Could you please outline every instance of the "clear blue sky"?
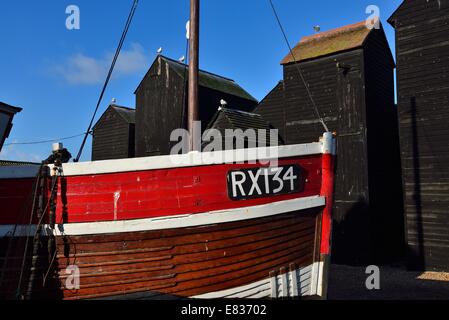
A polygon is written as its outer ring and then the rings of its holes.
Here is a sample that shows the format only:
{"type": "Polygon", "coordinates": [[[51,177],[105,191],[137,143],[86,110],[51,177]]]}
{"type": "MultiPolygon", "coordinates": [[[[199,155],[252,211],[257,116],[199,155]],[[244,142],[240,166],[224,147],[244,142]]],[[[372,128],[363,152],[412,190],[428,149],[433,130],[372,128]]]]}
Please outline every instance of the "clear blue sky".
{"type": "MultiPolygon", "coordinates": [[[[76,135],[83,132],[88,124],[98,97],[106,72],[119,38],[132,1],[128,0],[112,1],[108,0],[38,1],[2,1],[0,5],[0,37],[2,45],[0,51],[0,101],[25,108],[15,119],[13,132],[6,143],[31,141],[76,135]],[[81,30],[66,30],[66,6],[76,4],[81,9],[81,30]]],[[[273,16],[267,0],[209,0],[201,2],[201,37],[200,64],[201,68],[233,79],[258,99],[262,99],[283,76],[279,62],[287,53],[287,48],[273,16]]],[[[103,112],[112,98],[117,98],[118,104],[135,107],[134,91],[155,57],[157,48],[163,47],[165,55],[177,59],[185,53],[185,25],[189,15],[188,0],[141,0],[128,35],[121,60],[103,101],[99,114],[103,112]]],[[[302,36],[313,34],[313,25],[320,25],[323,31],[364,20],[368,17],[365,11],[367,6],[374,4],[380,8],[380,15],[394,53],[394,30],[385,22],[402,0],[379,0],[375,2],[362,0],[321,0],[311,1],[289,0],[274,0],[290,41],[294,46],[302,36]]],[[[5,147],[0,158],[37,161],[50,154],[51,143],[41,145],[5,147]]],[[[81,137],[63,142],[75,156],[81,141],[81,137]]],[[[91,142],[89,138],[82,160],[90,160],[91,142]]]]}

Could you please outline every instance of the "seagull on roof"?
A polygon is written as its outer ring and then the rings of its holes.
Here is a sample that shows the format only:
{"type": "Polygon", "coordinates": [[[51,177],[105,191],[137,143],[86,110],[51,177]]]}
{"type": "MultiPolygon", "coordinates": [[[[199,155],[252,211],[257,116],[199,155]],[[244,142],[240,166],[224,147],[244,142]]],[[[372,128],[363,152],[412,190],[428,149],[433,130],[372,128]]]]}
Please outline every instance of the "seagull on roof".
{"type": "Polygon", "coordinates": [[[184,63],[185,59],[185,56],[184,55],[182,56],[178,59],[179,62],[184,63]]]}
{"type": "Polygon", "coordinates": [[[226,101],[223,99],[221,99],[220,102],[222,108],[225,108],[227,105],[228,104],[227,101],[226,101]]]}
{"type": "Polygon", "coordinates": [[[161,46],[157,51],[157,54],[160,54],[158,55],[162,54],[163,50],[161,46]]]}

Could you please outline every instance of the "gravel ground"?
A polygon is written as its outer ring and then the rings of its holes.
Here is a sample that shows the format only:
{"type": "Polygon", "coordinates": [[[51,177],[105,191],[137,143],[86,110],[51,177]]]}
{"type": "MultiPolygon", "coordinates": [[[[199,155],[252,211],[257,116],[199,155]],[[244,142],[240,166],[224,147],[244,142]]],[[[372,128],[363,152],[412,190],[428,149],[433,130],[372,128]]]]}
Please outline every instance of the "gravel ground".
{"type": "Polygon", "coordinates": [[[410,272],[401,267],[380,267],[380,290],[367,290],[365,283],[369,275],[365,274],[366,268],[332,265],[329,277],[329,299],[332,300],[449,300],[449,273],[445,273],[429,272],[425,273],[415,272],[410,272]]]}

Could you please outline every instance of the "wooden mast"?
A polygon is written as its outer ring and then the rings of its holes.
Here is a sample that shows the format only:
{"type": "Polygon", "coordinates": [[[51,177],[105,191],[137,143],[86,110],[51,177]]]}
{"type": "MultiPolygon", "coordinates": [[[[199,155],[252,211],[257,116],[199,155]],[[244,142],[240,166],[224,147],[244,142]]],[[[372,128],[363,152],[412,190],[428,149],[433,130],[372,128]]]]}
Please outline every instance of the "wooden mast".
{"type": "Polygon", "coordinates": [[[189,78],[188,82],[189,86],[188,91],[188,129],[190,134],[189,147],[189,151],[199,151],[197,144],[195,141],[194,122],[199,120],[198,113],[199,100],[198,99],[198,84],[199,62],[199,4],[199,0],[190,0],[190,14],[189,59],[189,78]]]}

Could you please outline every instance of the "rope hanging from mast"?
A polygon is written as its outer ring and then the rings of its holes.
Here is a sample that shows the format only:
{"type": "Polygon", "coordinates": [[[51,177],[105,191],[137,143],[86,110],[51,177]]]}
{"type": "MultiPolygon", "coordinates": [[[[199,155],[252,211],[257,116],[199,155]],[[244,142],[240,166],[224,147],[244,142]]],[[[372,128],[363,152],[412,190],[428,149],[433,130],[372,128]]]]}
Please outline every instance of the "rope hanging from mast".
{"type": "Polygon", "coordinates": [[[97,112],[102,101],[103,97],[108,85],[120,53],[127,34],[129,29],[137,7],[139,0],[134,0],[132,7],[127,20],[120,40],[107,76],[98,101],[93,115],[87,130],[86,131],[84,138],[77,156],[74,160],[74,162],[79,162],[86,142],[89,134],[91,131],[97,112]]]}
{"type": "Polygon", "coordinates": [[[303,74],[297,61],[292,48],[289,41],[276,9],[274,5],[272,0],[268,0],[278,24],[281,31],[288,47],[291,55],[293,59],[294,63],[306,90],[315,112],[318,118],[326,132],[330,132],[324,120],[321,116],[318,108],[315,102],[312,94],[303,74]]]}

